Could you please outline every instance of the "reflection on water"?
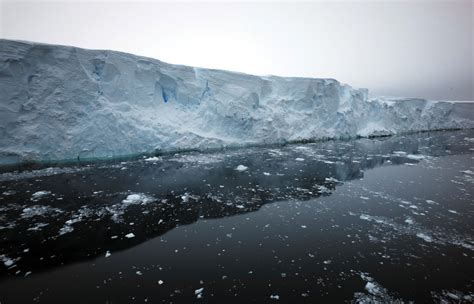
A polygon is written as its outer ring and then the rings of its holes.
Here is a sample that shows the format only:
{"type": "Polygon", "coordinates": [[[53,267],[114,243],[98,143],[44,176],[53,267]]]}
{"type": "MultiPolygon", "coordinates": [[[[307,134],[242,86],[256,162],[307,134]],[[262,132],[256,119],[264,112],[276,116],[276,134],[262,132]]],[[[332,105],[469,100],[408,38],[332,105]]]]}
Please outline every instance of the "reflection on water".
{"type": "MultiPolygon", "coordinates": [[[[275,148],[250,148],[209,154],[187,153],[122,162],[65,168],[48,168],[24,172],[4,173],[0,175],[0,259],[4,265],[0,269],[0,294],[7,295],[7,300],[32,299],[47,301],[46,290],[55,290],[50,286],[42,290],[37,282],[59,280],[57,276],[76,276],[99,256],[101,262],[122,254],[122,260],[103,267],[111,271],[138,259],[147,262],[139,269],[133,269],[131,286],[148,271],[170,271],[166,286],[153,277],[153,287],[167,291],[158,293],[144,287],[138,294],[140,300],[189,302],[196,298],[222,300],[231,297],[245,301],[313,301],[317,300],[392,301],[399,299],[426,299],[428,290],[432,299],[456,298],[468,301],[472,280],[457,276],[458,289],[448,290],[431,280],[418,292],[402,292],[405,288],[400,282],[390,283],[399,293],[392,292],[373,277],[385,263],[395,272],[394,264],[414,264],[394,247],[405,250],[423,264],[435,253],[461,255],[469,274],[473,274],[472,184],[474,179],[472,164],[474,131],[425,133],[417,135],[293,145],[275,148]],[[190,259],[208,269],[207,282],[190,282],[197,275],[174,270],[171,265],[188,264],[190,259]],[[10,288],[24,289],[35,281],[34,286],[20,296],[10,288]],[[264,277],[248,279],[253,273],[252,267],[264,273],[264,277]],[[180,249],[190,253],[190,257],[174,258],[180,249]],[[343,254],[352,257],[340,262],[333,256],[343,254]],[[157,249],[156,261],[146,253],[157,249]],[[345,281],[347,293],[337,292],[345,281]],[[204,258],[209,253],[216,254],[217,260],[204,258]],[[387,252],[371,252],[379,245],[387,252]],[[454,197],[457,203],[451,207],[446,206],[454,197]],[[213,239],[215,232],[221,230],[225,233],[213,239]],[[299,241],[291,245],[289,234],[299,241]],[[299,221],[301,217],[311,218],[312,222],[299,221]],[[297,258],[282,260],[291,253],[297,258]],[[366,171],[377,178],[364,177],[366,171]],[[169,250],[169,242],[177,249],[169,250]],[[217,253],[227,256],[223,261],[217,253]],[[239,268],[245,269],[245,279],[239,268]],[[171,288],[169,280],[176,280],[171,288]],[[287,272],[278,269],[293,268],[287,272]],[[439,248],[450,247],[447,252],[439,248]]],[[[128,289],[112,282],[111,275],[98,280],[110,281],[108,294],[97,294],[89,300],[104,302],[128,289]]],[[[129,289],[121,301],[136,300],[129,289]]],[[[75,288],[78,293],[93,292],[84,286],[75,288]]],[[[116,280],[128,280],[121,273],[116,280]]],[[[48,299],[58,299],[53,292],[48,299]]]]}

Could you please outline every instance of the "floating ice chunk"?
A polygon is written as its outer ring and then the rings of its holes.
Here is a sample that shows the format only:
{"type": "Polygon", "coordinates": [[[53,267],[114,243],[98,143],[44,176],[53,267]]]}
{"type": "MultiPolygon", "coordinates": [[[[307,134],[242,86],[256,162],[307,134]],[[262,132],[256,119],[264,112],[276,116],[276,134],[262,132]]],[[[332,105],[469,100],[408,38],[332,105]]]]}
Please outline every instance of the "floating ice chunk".
{"type": "Polygon", "coordinates": [[[0,261],[2,261],[6,267],[9,267],[13,265],[14,264],[14,260],[3,254],[1,255],[0,256],[0,261]]]}
{"type": "Polygon", "coordinates": [[[158,285],[162,285],[164,282],[163,280],[158,280],[158,285]]]}
{"type": "Polygon", "coordinates": [[[69,233],[75,230],[74,229],[72,226],[65,224],[67,225],[65,225],[60,229],[58,233],[60,234],[58,235],[63,235],[67,233],[69,233]]]}
{"type": "Polygon", "coordinates": [[[464,170],[459,172],[469,175],[474,175],[474,171],[470,170],[464,170]]]}
{"type": "Polygon", "coordinates": [[[134,233],[130,233],[124,236],[127,238],[134,238],[135,237],[134,233]]]}
{"type": "Polygon", "coordinates": [[[281,299],[280,298],[279,295],[270,295],[270,299],[277,300],[281,299]]]}
{"type": "Polygon", "coordinates": [[[332,191],[328,188],[322,185],[318,185],[320,186],[317,186],[319,192],[323,194],[330,194],[331,192],[332,191]]]}
{"type": "Polygon", "coordinates": [[[41,223],[36,223],[34,226],[27,229],[29,231],[37,231],[42,230],[40,229],[49,225],[48,223],[43,223],[39,222],[41,223]]]}
{"type": "Polygon", "coordinates": [[[75,212],[73,214],[70,219],[65,222],[64,226],[60,229],[59,234],[60,235],[61,235],[72,232],[75,229],[71,226],[74,224],[80,222],[85,218],[87,218],[94,214],[94,213],[88,206],[84,205],[79,209],[75,212]]]}
{"type": "Polygon", "coordinates": [[[414,160],[418,160],[418,161],[426,158],[426,156],[417,154],[418,155],[413,154],[409,154],[405,156],[407,157],[406,158],[414,160]]]}
{"type": "Polygon", "coordinates": [[[107,251],[105,255],[105,258],[107,258],[111,256],[111,255],[110,251],[107,251]]]}
{"type": "Polygon", "coordinates": [[[437,205],[438,203],[432,200],[426,200],[426,203],[430,204],[437,205]]]}
{"type": "Polygon", "coordinates": [[[427,242],[431,242],[433,241],[432,237],[431,237],[428,235],[421,232],[420,232],[416,234],[416,236],[422,239],[427,242]]]}
{"type": "Polygon", "coordinates": [[[44,216],[49,214],[53,214],[53,216],[56,212],[57,214],[62,213],[62,210],[55,208],[53,208],[47,205],[34,205],[23,209],[21,214],[20,216],[25,219],[30,218],[37,216],[44,216]]]}
{"type": "Polygon", "coordinates": [[[264,175],[266,176],[270,176],[271,174],[267,172],[263,172],[264,175]]]}
{"type": "Polygon", "coordinates": [[[454,303],[467,303],[472,303],[474,299],[474,292],[465,293],[457,290],[444,290],[440,292],[431,292],[433,299],[436,299],[437,304],[438,303],[454,303]]]}
{"type": "Polygon", "coordinates": [[[407,152],[401,151],[395,151],[392,153],[398,156],[403,156],[407,155],[407,152]]]}
{"type": "Polygon", "coordinates": [[[136,271],[136,274],[140,276],[141,276],[144,274],[140,271],[136,271]]]}
{"type": "Polygon", "coordinates": [[[189,195],[190,194],[186,193],[185,194],[181,196],[182,201],[185,203],[187,203],[189,200],[189,195]]]}
{"type": "Polygon", "coordinates": [[[365,289],[370,293],[375,295],[380,294],[380,289],[375,283],[371,282],[367,282],[365,286],[365,289]]]}
{"type": "Polygon", "coordinates": [[[186,192],[187,193],[184,193],[181,197],[182,201],[185,203],[189,202],[189,199],[192,199],[196,201],[199,199],[199,196],[190,194],[186,192]]]}
{"type": "Polygon", "coordinates": [[[161,160],[161,158],[157,157],[151,157],[144,159],[144,161],[151,162],[157,162],[161,160]]]}
{"type": "Polygon", "coordinates": [[[305,225],[301,225],[301,228],[306,229],[308,227],[305,225]]]}
{"type": "Polygon", "coordinates": [[[204,288],[200,288],[195,290],[195,294],[198,299],[202,298],[202,295],[204,288]]]}
{"type": "Polygon", "coordinates": [[[237,171],[238,171],[242,172],[247,170],[248,168],[248,167],[243,165],[239,165],[234,169],[237,171]]]}
{"type": "Polygon", "coordinates": [[[412,218],[407,218],[406,220],[405,218],[405,223],[412,225],[414,222],[412,218]]]}
{"type": "Polygon", "coordinates": [[[361,196],[359,197],[364,200],[369,200],[369,197],[361,196]]]}
{"type": "Polygon", "coordinates": [[[135,194],[130,194],[120,203],[115,204],[111,206],[108,206],[105,208],[107,212],[111,214],[112,220],[116,222],[122,222],[122,216],[130,205],[139,205],[137,204],[144,205],[156,201],[154,197],[141,193],[137,193],[135,194]]]}
{"type": "Polygon", "coordinates": [[[31,197],[32,202],[33,201],[37,201],[51,194],[51,191],[40,191],[33,193],[31,197]]]}
{"type": "Polygon", "coordinates": [[[357,303],[388,303],[405,303],[401,299],[397,299],[391,296],[387,289],[386,289],[376,282],[375,280],[364,273],[359,274],[363,280],[367,282],[364,288],[369,294],[357,292],[353,295],[355,299],[350,302],[357,303]]]}
{"type": "Polygon", "coordinates": [[[136,194],[131,194],[127,196],[128,197],[121,202],[124,204],[144,204],[155,201],[155,200],[153,197],[140,193],[136,194]]]}
{"type": "Polygon", "coordinates": [[[328,265],[332,263],[332,261],[330,260],[326,260],[322,262],[327,265],[328,265]]]}
{"type": "Polygon", "coordinates": [[[302,158],[297,158],[294,160],[299,161],[303,161],[306,159],[302,158]]]}
{"type": "Polygon", "coordinates": [[[448,212],[455,214],[459,214],[457,211],[449,209],[448,212]]]}

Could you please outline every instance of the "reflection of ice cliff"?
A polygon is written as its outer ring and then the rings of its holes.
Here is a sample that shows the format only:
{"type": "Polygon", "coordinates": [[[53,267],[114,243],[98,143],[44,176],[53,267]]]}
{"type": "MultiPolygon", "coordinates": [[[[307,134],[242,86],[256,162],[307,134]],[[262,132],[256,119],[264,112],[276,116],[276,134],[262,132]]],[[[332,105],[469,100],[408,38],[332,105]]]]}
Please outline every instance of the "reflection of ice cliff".
{"type": "Polygon", "coordinates": [[[119,52],[86,50],[70,47],[0,40],[0,163],[15,163],[27,160],[54,160],[118,156],[146,152],[191,149],[200,149],[339,137],[382,135],[408,131],[473,127],[474,104],[426,101],[422,99],[407,99],[367,98],[367,90],[357,90],[331,79],[287,78],[272,76],[261,77],[231,72],[173,65],[156,60],[119,52]]]}
{"type": "Polygon", "coordinates": [[[68,262],[103,255],[106,249],[112,251],[127,248],[149,239],[163,234],[179,225],[190,224],[200,219],[219,218],[256,211],[266,204],[277,201],[289,201],[296,204],[303,200],[308,200],[332,193],[336,187],[345,181],[362,178],[364,170],[387,164],[417,163],[422,157],[420,153],[436,156],[469,153],[469,146],[461,140],[467,133],[452,137],[452,133],[418,136],[396,137],[383,140],[331,141],[317,144],[295,145],[270,149],[257,149],[251,148],[212,154],[190,153],[108,165],[98,164],[85,167],[62,169],[51,168],[34,172],[6,173],[0,175],[3,188],[0,198],[2,216],[0,220],[0,255],[12,262],[7,268],[0,267],[0,274],[35,271],[68,262]],[[45,256],[56,256],[52,259],[37,260],[45,256]],[[131,233],[134,237],[125,237],[131,233]]]}

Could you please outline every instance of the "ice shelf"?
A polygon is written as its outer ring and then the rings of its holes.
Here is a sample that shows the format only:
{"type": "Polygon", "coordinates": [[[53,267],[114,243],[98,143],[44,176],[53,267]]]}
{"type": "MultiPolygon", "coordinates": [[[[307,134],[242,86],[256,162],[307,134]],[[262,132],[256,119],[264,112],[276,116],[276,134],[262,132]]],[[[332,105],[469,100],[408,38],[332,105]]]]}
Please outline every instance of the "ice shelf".
{"type": "Polygon", "coordinates": [[[296,78],[254,75],[169,64],[158,60],[115,51],[89,50],[74,47],[6,40],[0,40],[0,164],[9,164],[27,161],[54,161],[58,160],[115,157],[133,154],[253,145],[331,138],[383,135],[425,130],[467,128],[474,128],[474,103],[462,102],[431,101],[417,98],[391,98],[383,97],[369,98],[367,89],[356,89],[332,79],[296,78]]]}

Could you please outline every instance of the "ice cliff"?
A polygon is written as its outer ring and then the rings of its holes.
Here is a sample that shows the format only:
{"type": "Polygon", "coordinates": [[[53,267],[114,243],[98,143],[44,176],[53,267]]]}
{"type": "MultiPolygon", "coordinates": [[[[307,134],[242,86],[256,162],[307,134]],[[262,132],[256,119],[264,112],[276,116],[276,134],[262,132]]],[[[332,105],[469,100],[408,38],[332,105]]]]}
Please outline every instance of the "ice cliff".
{"type": "Polygon", "coordinates": [[[157,60],[114,51],[88,50],[73,47],[4,40],[0,40],[0,164],[15,163],[31,160],[58,160],[121,156],[146,152],[212,148],[330,138],[393,134],[410,131],[474,127],[474,103],[437,102],[420,99],[369,98],[366,89],[357,90],[331,79],[293,78],[270,76],[255,76],[232,72],[168,64],[157,60]]]}

